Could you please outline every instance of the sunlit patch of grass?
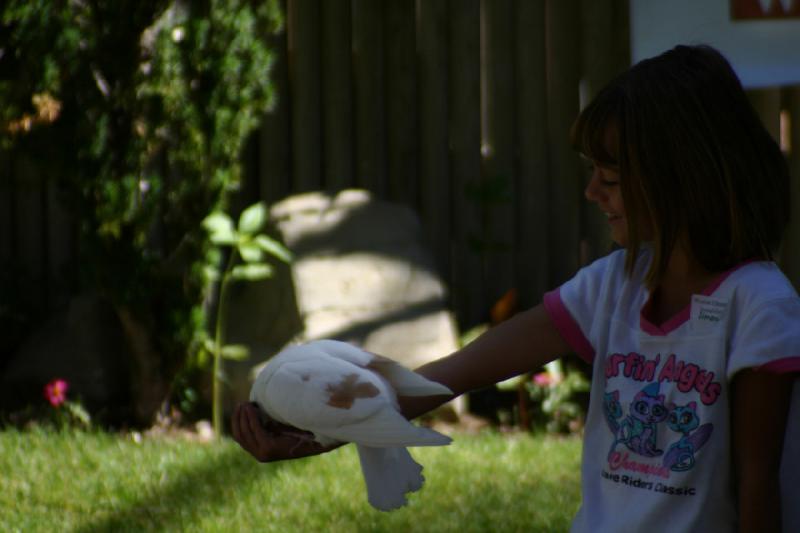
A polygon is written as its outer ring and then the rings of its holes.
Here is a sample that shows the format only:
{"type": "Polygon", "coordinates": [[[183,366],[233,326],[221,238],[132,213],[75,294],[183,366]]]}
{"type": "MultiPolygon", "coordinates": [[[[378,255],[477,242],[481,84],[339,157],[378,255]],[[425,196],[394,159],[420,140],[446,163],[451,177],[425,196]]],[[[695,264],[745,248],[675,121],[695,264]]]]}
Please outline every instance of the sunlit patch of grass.
{"type": "Polygon", "coordinates": [[[172,438],[146,438],[138,443],[129,437],[103,433],[27,431],[0,431],[0,531],[181,531],[445,531],[470,532],[499,531],[566,531],[579,502],[579,468],[580,440],[523,435],[502,436],[491,432],[477,436],[457,435],[452,446],[412,449],[412,454],[425,467],[426,483],[421,492],[411,495],[408,507],[389,513],[379,512],[368,506],[355,448],[348,446],[322,456],[267,465],[255,462],[228,438],[207,444],[172,438]]]}

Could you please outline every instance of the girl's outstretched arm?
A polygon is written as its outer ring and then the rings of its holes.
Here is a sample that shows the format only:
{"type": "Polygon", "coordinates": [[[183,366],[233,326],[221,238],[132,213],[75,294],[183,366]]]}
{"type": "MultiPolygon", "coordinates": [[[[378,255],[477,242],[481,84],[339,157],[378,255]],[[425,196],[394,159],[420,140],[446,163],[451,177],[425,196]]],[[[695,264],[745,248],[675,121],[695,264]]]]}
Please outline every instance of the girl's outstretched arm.
{"type": "Polygon", "coordinates": [[[790,374],[783,375],[750,369],[736,373],[732,385],[732,439],[735,474],[738,493],[739,532],[781,532],[781,498],[779,482],[779,472],[783,446],[783,441],[794,375],[790,374]]]}
{"type": "Polygon", "coordinates": [[[537,369],[554,359],[571,352],[570,347],[557,330],[544,307],[542,303],[492,328],[470,344],[447,357],[430,362],[415,370],[427,378],[445,385],[454,392],[454,397],[401,397],[400,402],[404,415],[408,418],[413,418],[428,412],[456,396],[491,385],[514,376],[537,369]]]}

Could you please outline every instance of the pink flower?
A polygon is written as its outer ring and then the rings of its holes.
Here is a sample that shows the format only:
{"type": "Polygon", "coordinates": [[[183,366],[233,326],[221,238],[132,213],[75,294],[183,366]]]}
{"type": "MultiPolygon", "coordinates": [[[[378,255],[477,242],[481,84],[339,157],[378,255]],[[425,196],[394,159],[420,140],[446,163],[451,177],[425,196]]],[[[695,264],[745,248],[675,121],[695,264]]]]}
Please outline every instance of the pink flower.
{"type": "Polygon", "coordinates": [[[537,386],[544,387],[549,386],[552,382],[552,378],[548,372],[541,372],[533,376],[533,381],[537,386]]]}
{"type": "Polygon", "coordinates": [[[66,394],[69,387],[68,383],[62,379],[54,379],[45,385],[44,390],[44,396],[53,407],[60,407],[66,400],[66,394]]]}

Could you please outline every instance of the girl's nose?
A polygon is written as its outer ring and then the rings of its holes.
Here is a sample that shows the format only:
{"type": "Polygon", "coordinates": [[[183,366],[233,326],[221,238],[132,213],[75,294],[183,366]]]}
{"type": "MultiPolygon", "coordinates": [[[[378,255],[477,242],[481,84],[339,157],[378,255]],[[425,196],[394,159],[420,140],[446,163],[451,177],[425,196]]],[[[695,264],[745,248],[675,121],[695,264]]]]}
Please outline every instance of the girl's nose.
{"type": "Polygon", "coordinates": [[[590,201],[595,202],[599,202],[601,199],[601,193],[602,189],[599,187],[598,180],[595,173],[593,173],[589,180],[585,188],[584,193],[585,197],[590,201]]]}

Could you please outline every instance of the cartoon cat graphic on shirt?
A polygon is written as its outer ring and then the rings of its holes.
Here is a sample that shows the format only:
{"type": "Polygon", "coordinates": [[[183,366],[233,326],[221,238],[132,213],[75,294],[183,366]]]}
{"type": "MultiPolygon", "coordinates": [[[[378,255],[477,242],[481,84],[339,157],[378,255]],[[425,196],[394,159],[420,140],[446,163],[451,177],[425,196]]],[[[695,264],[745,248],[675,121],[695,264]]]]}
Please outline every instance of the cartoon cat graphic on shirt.
{"type": "Polygon", "coordinates": [[[713,424],[699,424],[700,420],[696,411],[696,402],[691,402],[684,406],[669,405],[670,413],[666,423],[670,429],[683,435],[679,440],[670,445],[664,457],[663,464],[674,471],[680,472],[690,470],[695,465],[695,454],[707,441],[713,429],[713,424]]]}
{"type": "Polygon", "coordinates": [[[663,455],[663,466],[677,472],[687,471],[695,465],[695,454],[707,441],[713,429],[713,424],[700,424],[696,401],[681,406],[671,403],[664,405],[665,397],[660,392],[660,385],[655,382],[649,384],[636,394],[629,406],[631,411],[625,418],[619,396],[619,391],[606,392],[604,396],[603,409],[608,424],[615,438],[611,448],[611,453],[615,452],[617,445],[624,444],[630,450],[642,456],[653,457],[663,455]],[[681,435],[679,439],[671,444],[665,453],[657,447],[657,426],[665,421],[668,428],[681,435]]]}
{"type": "Polygon", "coordinates": [[[614,428],[616,421],[613,415],[620,411],[614,408],[614,402],[607,397],[605,404],[607,420],[615,434],[615,440],[610,451],[614,452],[617,444],[624,444],[633,452],[646,457],[655,457],[663,454],[663,450],[657,449],[657,426],[668,417],[669,411],[664,402],[664,395],[659,393],[660,385],[656,382],[648,385],[635,395],[628,416],[619,423],[618,428],[614,428]]]}

